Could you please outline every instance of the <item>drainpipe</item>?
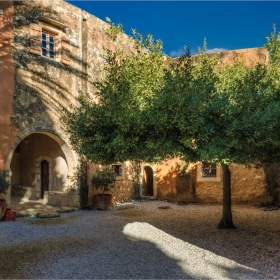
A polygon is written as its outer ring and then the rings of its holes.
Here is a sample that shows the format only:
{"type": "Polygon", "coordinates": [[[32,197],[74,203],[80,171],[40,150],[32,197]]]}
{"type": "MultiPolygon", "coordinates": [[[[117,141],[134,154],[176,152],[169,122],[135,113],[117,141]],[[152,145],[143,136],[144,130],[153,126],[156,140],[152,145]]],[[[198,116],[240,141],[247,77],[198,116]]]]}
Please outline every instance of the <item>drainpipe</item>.
{"type": "Polygon", "coordinates": [[[82,35],[82,93],[86,93],[87,91],[87,44],[88,38],[87,20],[87,16],[85,10],[84,12],[83,10],[81,19],[82,33],[81,31],[82,35]]]}

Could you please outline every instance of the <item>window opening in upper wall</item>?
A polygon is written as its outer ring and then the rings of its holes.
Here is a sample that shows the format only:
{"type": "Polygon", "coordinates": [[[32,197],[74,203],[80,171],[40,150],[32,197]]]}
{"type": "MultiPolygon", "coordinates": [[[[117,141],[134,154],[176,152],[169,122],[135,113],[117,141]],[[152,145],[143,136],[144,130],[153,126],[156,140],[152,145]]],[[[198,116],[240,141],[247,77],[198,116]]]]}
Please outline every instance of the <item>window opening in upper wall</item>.
{"type": "Polygon", "coordinates": [[[44,31],[42,31],[42,46],[41,44],[42,52],[42,56],[45,56],[54,59],[55,57],[55,35],[44,31]]]}

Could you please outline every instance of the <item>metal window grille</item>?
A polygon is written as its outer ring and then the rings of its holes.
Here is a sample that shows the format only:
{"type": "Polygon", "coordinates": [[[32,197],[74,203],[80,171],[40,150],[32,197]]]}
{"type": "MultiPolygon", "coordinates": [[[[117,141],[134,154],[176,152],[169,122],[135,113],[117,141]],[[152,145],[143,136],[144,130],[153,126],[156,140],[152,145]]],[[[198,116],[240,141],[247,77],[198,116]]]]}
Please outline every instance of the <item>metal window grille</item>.
{"type": "Polygon", "coordinates": [[[216,177],[216,164],[214,163],[202,162],[201,167],[201,177],[216,177]]]}

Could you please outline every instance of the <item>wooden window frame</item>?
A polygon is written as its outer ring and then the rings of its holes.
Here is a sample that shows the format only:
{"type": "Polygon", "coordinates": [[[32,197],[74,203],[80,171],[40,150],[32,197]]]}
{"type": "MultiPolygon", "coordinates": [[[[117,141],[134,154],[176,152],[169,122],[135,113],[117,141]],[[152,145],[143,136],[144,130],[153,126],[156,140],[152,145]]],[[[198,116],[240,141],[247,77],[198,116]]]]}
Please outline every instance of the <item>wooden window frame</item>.
{"type": "Polygon", "coordinates": [[[114,172],[115,171],[117,176],[116,179],[117,180],[122,180],[124,179],[123,164],[112,164],[112,168],[114,172]],[[116,166],[119,170],[118,171],[120,172],[116,172],[116,168],[115,170],[116,166]]]}
{"type": "Polygon", "coordinates": [[[41,55],[42,57],[46,57],[51,59],[56,60],[57,55],[56,54],[56,37],[57,35],[53,33],[43,29],[41,33],[41,55]],[[43,42],[45,41],[46,42],[46,46],[44,49],[43,42]],[[44,40],[43,39],[43,35],[46,35],[46,40],[44,40]],[[53,47],[53,49],[52,51],[50,47],[52,43],[53,47]],[[53,39],[53,42],[51,42],[50,37],[50,35],[53,39]],[[53,58],[50,54],[50,52],[53,52],[53,58]],[[46,55],[43,54],[43,52],[45,49],[46,55]]]}
{"type": "Polygon", "coordinates": [[[221,182],[221,168],[219,164],[217,162],[216,165],[216,176],[203,176],[201,171],[202,169],[202,162],[201,162],[197,164],[197,181],[200,182],[221,182]]]}
{"type": "Polygon", "coordinates": [[[53,20],[46,18],[40,18],[39,24],[30,24],[30,50],[29,48],[30,53],[43,57],[43,58],[52,60],[63,64],[67,66],[71,66],[72,62],[71,51],[71,44],[70,39],[67,35],[63,33],[62,27],[66,27],[66,26],[53,20]],[[54,52],[53,58],[50,54],[50,43],[48,39],[46,41],[46,46],[45,48],[42,39],[43,35],[41,34],[46,34],[46,37],[53,36],[54,52]],[[44,53],[43,51],[47,51],[44,53]]]}

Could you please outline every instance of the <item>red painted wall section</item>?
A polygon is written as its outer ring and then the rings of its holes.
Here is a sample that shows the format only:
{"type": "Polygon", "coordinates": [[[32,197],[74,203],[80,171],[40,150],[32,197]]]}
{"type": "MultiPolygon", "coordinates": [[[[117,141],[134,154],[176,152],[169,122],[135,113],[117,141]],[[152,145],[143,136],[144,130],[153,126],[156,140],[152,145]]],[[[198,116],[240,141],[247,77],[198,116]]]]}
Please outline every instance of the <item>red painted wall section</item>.
{"type": "Polygon", "coordinates": [[[11,125],[11,120],[12,104],[14,92],[15,76],[15,70],[13,57],[12,38],[13,34],[12,31],[13,11],[12,2],[8,1],[0,1],[0,8],[3,12],[3,14],[0,14],[0,170],[4,169],[4,163],[8,150],[15,138],[13,135],[11,125]]]}

